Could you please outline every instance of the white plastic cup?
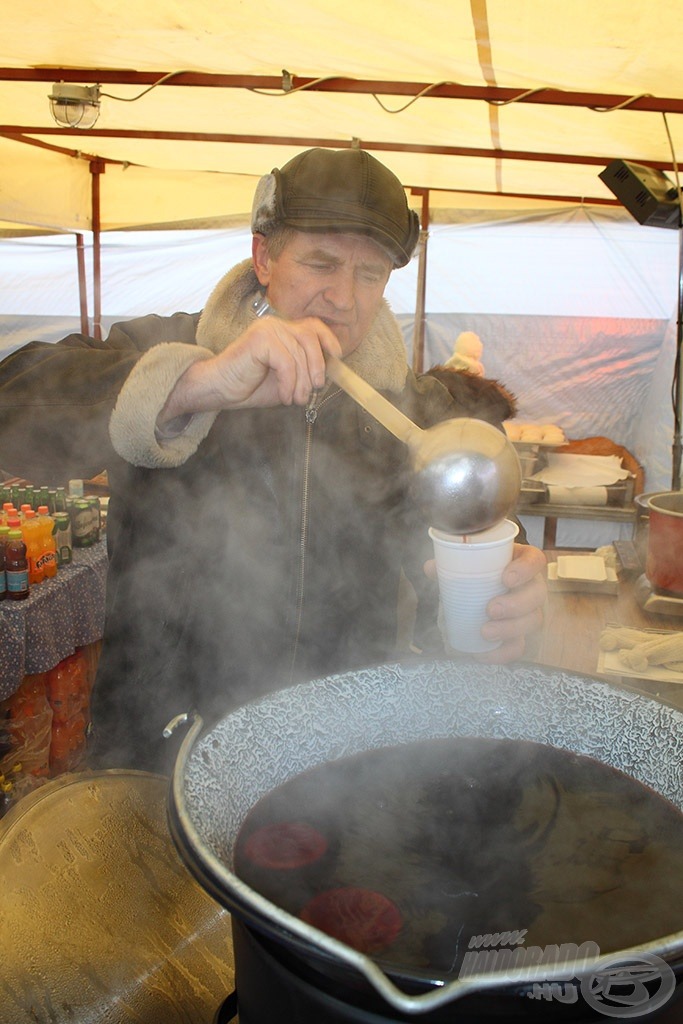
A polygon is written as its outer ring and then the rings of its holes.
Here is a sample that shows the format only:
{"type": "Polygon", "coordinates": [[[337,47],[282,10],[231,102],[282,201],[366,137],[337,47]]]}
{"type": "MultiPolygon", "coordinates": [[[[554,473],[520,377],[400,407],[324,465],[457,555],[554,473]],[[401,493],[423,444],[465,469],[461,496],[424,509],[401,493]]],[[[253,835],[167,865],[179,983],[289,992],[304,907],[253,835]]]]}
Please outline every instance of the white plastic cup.
{"type": "Polygon", "coordinates": [[[502,584],[502,573],[512,558],[514,541],[519,531],[518,525],[509,520],[504,520],[490,529],[466,536],[452,535],[430,527],[429,534],[433,542],[439,585],[443,623],[448,642],[453,649],[465,653],[481,653],[496,649],[502,641],[487,641],[481,634],[481,628],[488,619],[486,608],[492,598],[506,592],[507,588],[502,584]]]}

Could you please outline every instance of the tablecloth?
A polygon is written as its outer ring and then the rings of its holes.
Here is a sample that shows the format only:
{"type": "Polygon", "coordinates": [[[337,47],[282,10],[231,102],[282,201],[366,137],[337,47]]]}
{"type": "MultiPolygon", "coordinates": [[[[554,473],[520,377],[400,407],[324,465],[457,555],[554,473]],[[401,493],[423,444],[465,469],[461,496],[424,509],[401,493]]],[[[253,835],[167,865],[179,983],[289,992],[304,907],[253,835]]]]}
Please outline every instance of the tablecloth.
{"type": "Polygon", "coordinates": [[[74,549],[72,565],[60,567],[55,577],[32,587],[28,599],[21,601],[6,600],[0,603],[0,700],[4,700],[17,690],[25,675],[48,671],[76,649],[101,639],[103,633],[107,564],[106,541],[102,541],[90,548],[74,549]]]}

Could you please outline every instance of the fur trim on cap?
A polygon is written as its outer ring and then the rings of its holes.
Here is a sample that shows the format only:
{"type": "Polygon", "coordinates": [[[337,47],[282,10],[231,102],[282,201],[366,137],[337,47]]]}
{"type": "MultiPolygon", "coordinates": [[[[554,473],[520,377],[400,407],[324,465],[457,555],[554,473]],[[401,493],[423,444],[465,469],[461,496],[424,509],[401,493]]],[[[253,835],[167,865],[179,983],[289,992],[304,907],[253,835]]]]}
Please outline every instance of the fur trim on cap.
{"type": "Polygon", "coordinates": [[[262,177],[257,185],[252,206],[251,229],[253,233],[268,234],[276,227],[279,221],[276,198],[277,181],[275,175],[271,173],[262,177]]]}

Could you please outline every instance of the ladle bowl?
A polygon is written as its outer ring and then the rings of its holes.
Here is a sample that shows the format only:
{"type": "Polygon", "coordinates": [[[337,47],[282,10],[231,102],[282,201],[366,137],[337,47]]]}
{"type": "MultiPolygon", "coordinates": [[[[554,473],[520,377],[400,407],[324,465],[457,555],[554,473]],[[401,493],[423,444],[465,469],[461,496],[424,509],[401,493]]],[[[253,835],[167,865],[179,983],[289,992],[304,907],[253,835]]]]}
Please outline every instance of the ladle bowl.
{"type": "Polygon", "coordinates": [[[498,523],[514,510],[520,492],[522,476],[517,452],[504,433],[484,421],[464,417],[448,420],[422,431],[418,444],[410,444],[413,458],[413,474],[411,489],[416,502],[424,511],[431,525],[445,532],[462,535],[482,531],[498,523]]]}
{"type": "Polygon", "coordinates": [[[484,421],[465,417],[451,418],[424,430],[418,426],[339,359],[327,357],[328,376],[391,432],[408,446],[412,459],[413,476],[410,488],[416,502],[423,510],[430,525],[448,533],[461,535],[482,531],[502,520],[515,508],[521,488],[522,474],[517,453],[505,433],[484,421]]]}

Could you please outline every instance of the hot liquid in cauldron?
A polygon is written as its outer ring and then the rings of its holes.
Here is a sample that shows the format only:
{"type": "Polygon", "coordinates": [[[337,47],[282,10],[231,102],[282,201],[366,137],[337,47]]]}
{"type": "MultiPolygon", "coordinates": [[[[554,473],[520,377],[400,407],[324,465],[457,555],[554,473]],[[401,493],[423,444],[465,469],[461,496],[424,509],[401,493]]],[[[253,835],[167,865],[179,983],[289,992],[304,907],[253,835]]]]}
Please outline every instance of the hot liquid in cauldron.
{"type": "Polygon", "coordinates": [[[522,932],[518,939],[527,946],[596,943],[603,954],[639,945],[680,930],[683,904],[683,816],[672,804],[628,776],[592,759],[533,742],[472,738],[425,741],[369,751],[306,771],[265,796],[249,813],[237,838],[235,873],[272,902],[394,968],[457,976],[465,954],[495,933],[522,932]]]}

